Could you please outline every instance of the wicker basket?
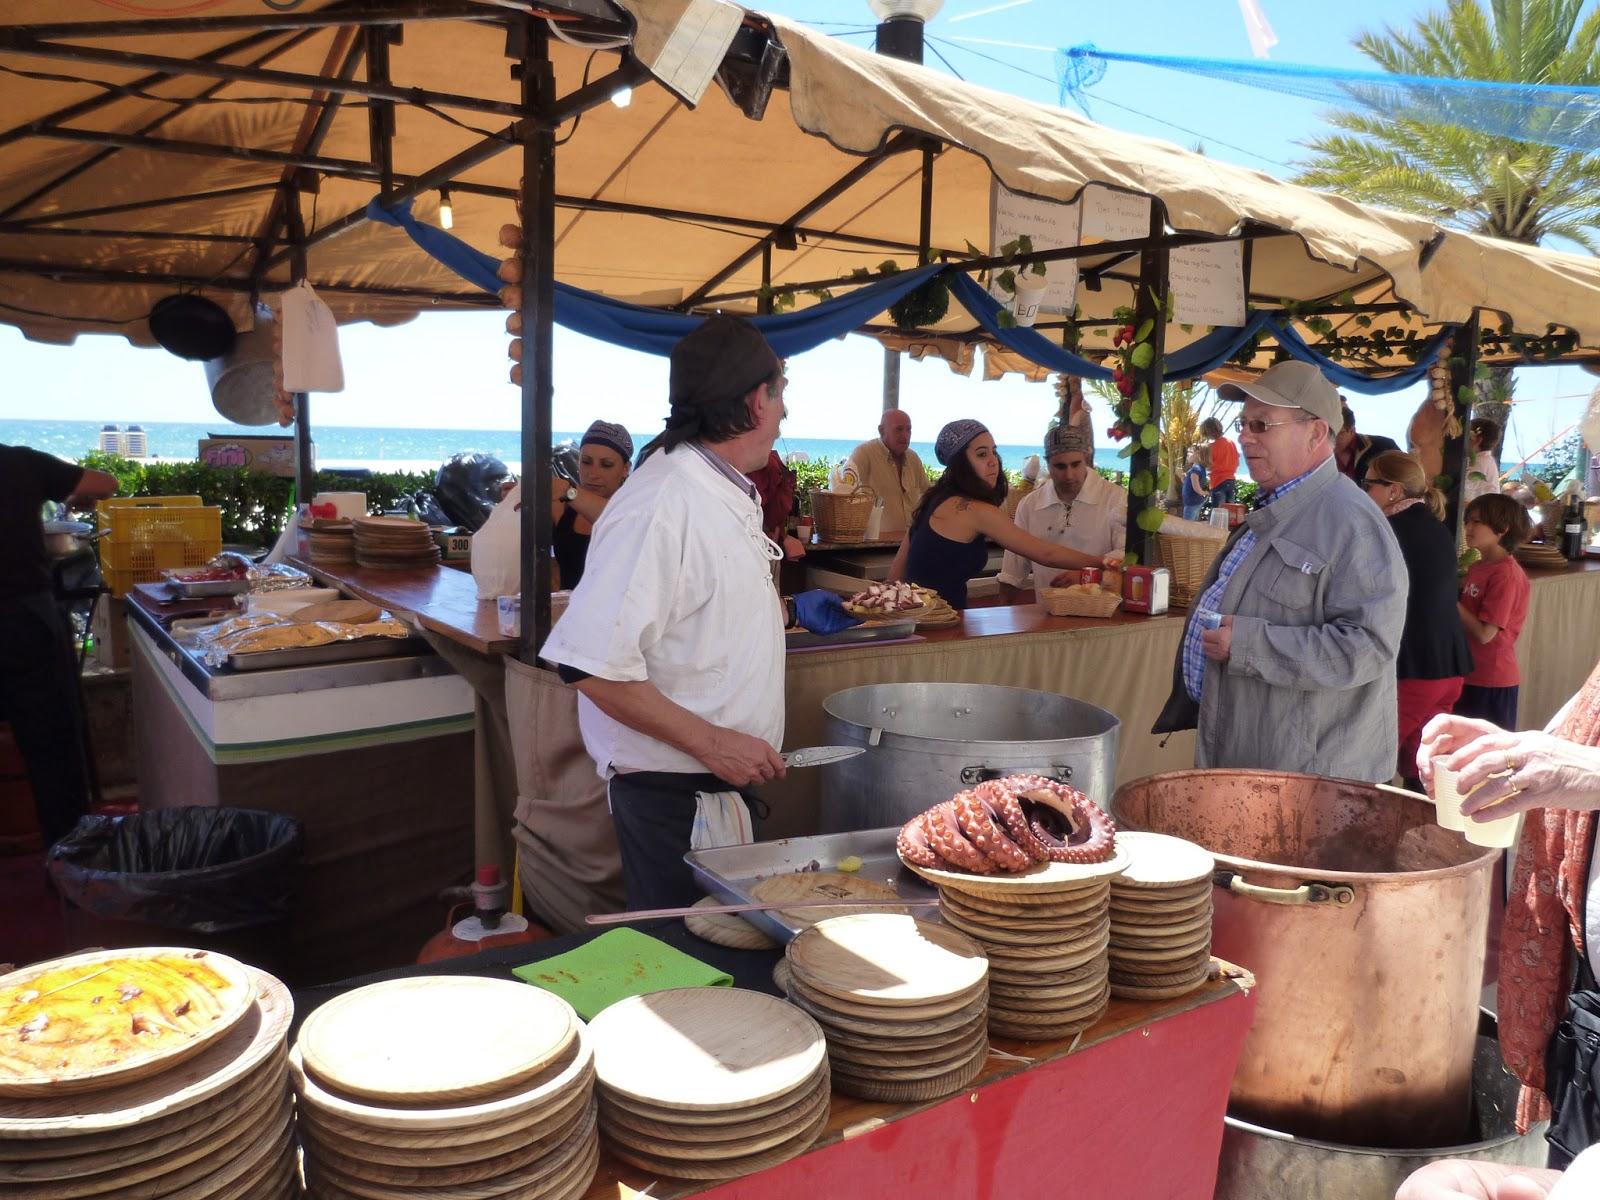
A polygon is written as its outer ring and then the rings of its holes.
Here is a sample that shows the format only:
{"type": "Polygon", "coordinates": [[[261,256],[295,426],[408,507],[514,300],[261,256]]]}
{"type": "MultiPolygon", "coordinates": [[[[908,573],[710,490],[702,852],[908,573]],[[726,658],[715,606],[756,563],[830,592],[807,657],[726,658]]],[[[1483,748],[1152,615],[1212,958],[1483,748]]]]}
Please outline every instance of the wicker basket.
{"type": "Polygon", "coordinates": [[[1210,566],[1226,542],[1226,536],[1210,537],[1183,537],[1157,534],[1154,539],[1156,546],[1157,565],[1166,568],[1170,575],[1169,603],[1174,607],[1188,607],[1199,594],[1210,566]]]}
{"type": "Polygon", "coordinates": [[[816,488],[810,491],[811,509],[818,541],[823,542],[848,543],[864,541],[869,518],[877,500],[876,493],[870,488],[862,487],[851,493],[838,493],[816,488]]]}
{"type": "Polygon", "coordinates": [[[1020,502],[1035,489],[1036,485],[1034,482],[1024,479],[1015,486],[1009,488],[1002,507],[1007,516],[1014,520],[1020,502]]]}
{"type": "Polygon", "coordinates": [[[1046,586],[1037,589],[1039,600],[1051,615],[1060,616],[1106,618],[1111,616],[1121,604],[1121,597],[1115,592],[1097,588],[1093,593],[1046,586]]]}

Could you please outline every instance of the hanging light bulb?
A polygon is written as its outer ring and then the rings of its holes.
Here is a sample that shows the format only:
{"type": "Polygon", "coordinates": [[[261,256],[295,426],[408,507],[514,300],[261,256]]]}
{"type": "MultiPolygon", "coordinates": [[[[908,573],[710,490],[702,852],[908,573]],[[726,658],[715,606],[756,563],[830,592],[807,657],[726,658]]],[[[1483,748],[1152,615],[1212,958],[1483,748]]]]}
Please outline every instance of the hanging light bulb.
{"type": "Polygon", "coordinates": [[[453,207],[448,189],[440,188],[439,221],[442,228],[448,230],[453,229],[453,207]]]}
{"type": "Polygon", "coordinates": [[[631,102],[632,92],[632,87],[622,87],[612,94],[610,98],[612,103],[619,108],[627,108],[631,102]]]}

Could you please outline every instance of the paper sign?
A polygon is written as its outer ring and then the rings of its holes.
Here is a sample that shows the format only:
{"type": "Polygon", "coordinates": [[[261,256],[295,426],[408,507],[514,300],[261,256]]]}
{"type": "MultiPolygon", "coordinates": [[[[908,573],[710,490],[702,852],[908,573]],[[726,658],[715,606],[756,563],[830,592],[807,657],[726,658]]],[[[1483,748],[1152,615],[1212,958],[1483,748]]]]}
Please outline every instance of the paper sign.
{"type": "Polygon", "coordinates": [[[1151,202],[1148,197],[1127,194],[1090,184],[1084,189],[1080,199],[1082,209],[1081,240],[1084,245],[1099,241],[1122,241],[1144,239],[1150,235],[1151,202]]]}
{"type": "MultiPolygon", "coordinates": [[[[1033,251],[1039,251],[1078,245],[1078,211],[1076,205],[1035,199],[1012,192],[996,180],[991,181],[991,254],[1000,255],[1005,245],[1024,235],[1030,238],[1033,251]]],[[[1040,311],[1070,315],[1074,305],[1079,272],[1074,259],[1046,263],[1046,289],[1038,307],[1040,311]]],[[[990,294],[1000,303],[1009,306],[1014,298],[991,277],[990,294]]]]}
{"type": "Polygon", "coordinates": [[[1246,304],[1243,263],[1243,244],[1238,241],[1224,241],[1182,247],[1171,251],[1169,261],[1169,280],[1173,301],[1173,321],[1184,324],[1238,327],[1246,323],[1246,304]]]}
{"type": "Polygon", "coordinates": [[[744,10],[723,0],[690,0],[682,16],[654,61],[646,63],[652,73],[667,87],[691,105],[697,104],[708,87],[740,27],[744,10]]]}

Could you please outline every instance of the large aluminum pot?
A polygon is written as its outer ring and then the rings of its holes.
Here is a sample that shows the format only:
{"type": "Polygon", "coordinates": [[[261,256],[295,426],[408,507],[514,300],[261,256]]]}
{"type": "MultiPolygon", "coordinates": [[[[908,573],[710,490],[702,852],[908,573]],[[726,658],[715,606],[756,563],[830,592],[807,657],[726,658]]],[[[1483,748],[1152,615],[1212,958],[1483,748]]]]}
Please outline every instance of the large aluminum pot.
{"type": "Polygon", "coordinates": [[[1435,824],[1433,805],[1423,797],[1393,788],[1281,772],[1197,770],[1154,775],[1119,788],[1112,809],[1122,826],[1182,836],[1209,849],[1218,859],[1213,951],[1254,971],[1259,983],[1256,1013],[1232,1086],[1230,1112],[1245,1121],[1295,1135],[1360,1146],[1423,1147],[1459,1144],[1467,1139],[1473,1055],[1489,911],[1491,871],[1500,852],[1481,849],[1435,824]]]}
{"type": "Polygon", "coordinates": [[[1535,1124],[1526,1134],[1517,1135],[1514,1122],[1520,1083],[1504,1066],[1493,1015],[1481,1012],[1473,1066],[1474,1127],[1466,1144],[1404,1149],[1352,1146],[1293,1136],[1230,1117],[1226,1119],[1214,1200],[1261,1200],[1268,1197],[1292,1197],[1296,1200],[1391,1200],[1410,1174],[1430,1162],[1450,1158],[1466,1158],[1517,1166],[1542,1166],[1546,1160],[1545,1123],[1535,1124]]]}
{"type": "Polygon", "coordinates": [[[824,702],[826,743],[868,747],[868,753],[823,768],[820,820],[823,833],[897,826],[924,809],[984,780],[1018,772],[1037,773],[1068,783],[1104,806],[1114,783],[1119,721],[1109,712],[1077,700],[1047,692],[979,684],[912,683],[867,685],[835,693],[824,702]]]}

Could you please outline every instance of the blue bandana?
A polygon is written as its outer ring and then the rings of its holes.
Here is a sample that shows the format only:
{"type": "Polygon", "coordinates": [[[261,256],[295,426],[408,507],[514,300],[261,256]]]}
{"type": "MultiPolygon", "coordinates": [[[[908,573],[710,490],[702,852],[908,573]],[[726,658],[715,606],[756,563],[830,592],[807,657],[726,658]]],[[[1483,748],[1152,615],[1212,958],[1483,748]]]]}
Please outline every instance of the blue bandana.
{"type": "Polygon", "coordinates": [[[935,444],[935,455],[940,464],[948,466],[963,449],[978,436],[989,432],[982,422],[971,419],[960,419],[946,424],[940,431],[935,444]]]}
{"type": "Polygon", "coordinates": [[[597,419],[591,425],[582,438],[581,445],[596,444],[610,448],[620,455],[625,462],[631,461],[633,454],[633,444],[630,434],[622,425],[597,419]]]}

